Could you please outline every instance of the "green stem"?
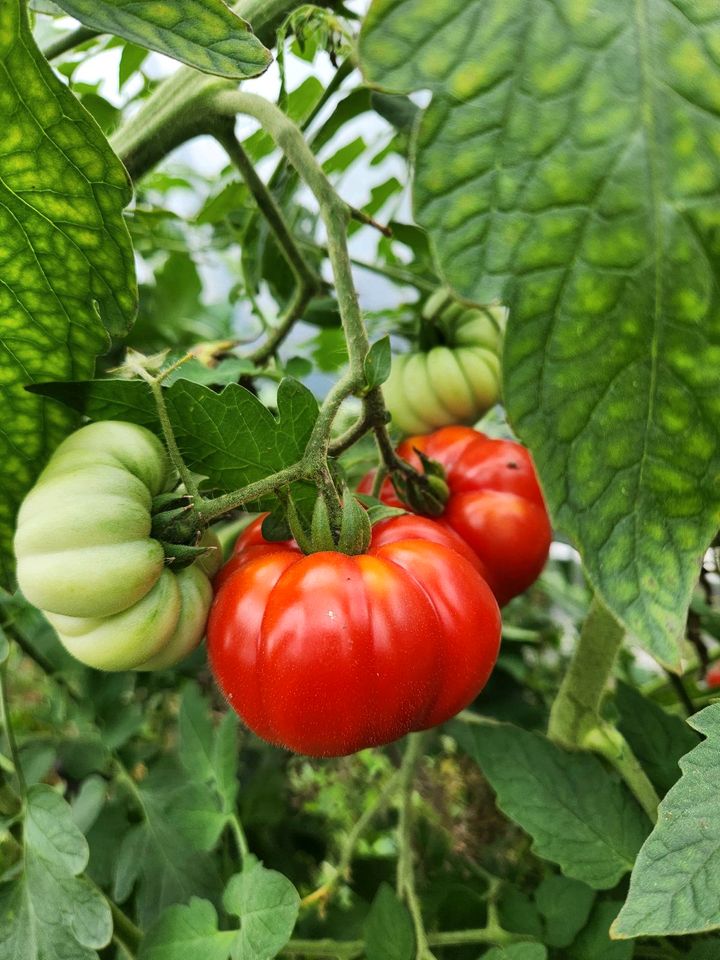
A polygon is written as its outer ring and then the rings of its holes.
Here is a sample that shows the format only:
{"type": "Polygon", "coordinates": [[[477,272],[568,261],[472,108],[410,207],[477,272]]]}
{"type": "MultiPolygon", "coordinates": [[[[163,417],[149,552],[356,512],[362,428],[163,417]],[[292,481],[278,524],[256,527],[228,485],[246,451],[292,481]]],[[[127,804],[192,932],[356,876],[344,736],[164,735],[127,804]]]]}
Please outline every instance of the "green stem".
{"type": "Polygon", "coordinates": [[[96,30],[82,26],[80,26],[48,44],[42,51],[46,59],[50,61],[100,35],[96,30]]]}
{"type": "Polygon", "coordinates": [[[612,676],[614,665],[624,637],[624,630],[599,600],[595,597],[582,629],[576,648],[551,710],[548,735],[551,739],[566,747],[591,749],[605,757],[618,771],[653,823],[657,818],[658,795],[624,738],[617,729],[604,720],[601,713],[603,700],[612,676]]]}
{"type": "Polygon", "coordinates": [[[365,955],[365,944],[364,940],[342,941],[329,939],[315,940],[292,939],[288,943],[281,952],[282,955],[307,957],[330,958],[334,960],[354,960],[365,955]]]}
{"type": "Polygon", "coordinates": [[[319,901],[323,903],[329,898],[340,881],[347,876],[359,839],[376,816],[384,809],[399,787],[400,781],[400,770],[390,777],[374,801],[363,813],[356,822],[343,843],[338,861],[334,867],[330,879],[301,900],[301,906],[308,906],[319,901]]]}
{"type": "Polygon", "coordinates": [[[7,659],[0,667],[0,719],[5,730],[17,780],[22,796],[26,795],[27,787],[23,772],[16,740],[10,714],[7,678],[7,659]]]}
{"type": "Polygon", "coordinates": [[[414,776],[423,750],[424,736],[420,733],[411,733],[408,738],[407,745],[400,769],[400,786],[402,793],[402,802],[398,827],[399,851],[397,870],[397,894],[405,900],[412,918],[416,943],[416,960],[436,960],[430,949],[423,919],[420,902],[416,891],[412,842],[414,776]]]}
{"type": "Polygon", "coordinates": [[[143,936],[142,932],[124,912],[121,908],[108,897],[106,897],[111,913],[113,921],[114,934],[123,946],[132,956],[136,955],[141,943],[143,936]]]}
{"type": "Polygon", "coordinates": [[[179,450],[167,408],[160,378],[153,377],[140,365],[129,362],[129,366],[147,382],[152,392],[166,445],[170,459],[178,473],[188,493],[196,504],[200,501],[200,495],[198,487],[192,474],[186,465],[179,450]]]}
{"type": "Polygon", "coordinates": [[[309,289],[318,290],[321,285],[321,280],[310,267],[297,245],[288,228],[282,213],[269,190],[259,175],[234,133],[234,123],[230,119],[214,134],[240,173],[245,183],[274,235],[279,247],[299,284],[309,289]]]}
{"type": "Polygon", "coordinates": [[[291,483],[303,479],[307,479],[307,471],[303,462],[299,462],[272,475],[250,484],[237,491],[231,492],[212,499],[200,499],[196,505],[197,512],[208,522],[244,505],[261,499],[268,495],[274,494],[291,483]]]}
{"type": "Polygon", "coordinates": [[[237,813],[233,813],[229,818],[228,822],[235,838],[242,866],[244,867],[250,854],[250,850],[245,832],[243,826],[237,813]]]}
{"type": "MultiPolygon", "coordinates": [[[[207,76],[186,65],[162,82],[136,113],[126,121],[110,139],[113,148],[123,161],[134,181],[139,179],[175,148],[198,135],[212,133],[208,124],[210,117],[206,104],[215,89],[234,86],[233,81],[207,76]]],[[[267,45],[273,44],[276,27],[297,4],[297,0],[241,0],[232,7],[236,14],[251,23],[260,40],[267,45]]]]}

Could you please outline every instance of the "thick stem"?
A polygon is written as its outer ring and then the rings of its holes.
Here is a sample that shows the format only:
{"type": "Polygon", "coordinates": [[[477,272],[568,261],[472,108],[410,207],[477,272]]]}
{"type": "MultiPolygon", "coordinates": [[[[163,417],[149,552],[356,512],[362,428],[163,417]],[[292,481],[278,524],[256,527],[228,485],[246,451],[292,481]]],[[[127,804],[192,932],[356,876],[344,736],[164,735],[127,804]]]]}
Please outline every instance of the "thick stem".
{"type": "Polygon", "coordinates": [[[300,462],[289,467],[271,476],[248,485],[239,490],[211,499],[202,499],[196,503],[197,512],[208,522],[246,504],[259,500],[268,495],[274,494],[291,483],[306,477],[306,469],[304,463],[300,462]]]}
{"type": "Polygon", "coordinates": [[[572,657],[551,710],[548,731],[549,737],[559,743],[569,746],[580,746],[586,733],[596,725],[600,716],[601,707],[624,636],[623,628],[596,598],[591,606],[572,657]]]}
{"type": "MultiPolygon", "coordinates": [[[[223,86],[233,87],[233,81],[207,76],[190,67],[182,67],[170,77],[163,81],[135,114],[126,121],[110,139],[111,144],[125,164],[132,178],[136,180],[151,169],[172,150],[194,137],[211,132],[208,128],[210,115],[206,108],[207,98],[216,89],[223,86]]],[[[277,25],[298,5],[298,0],[241,0],[233,6],[234,12],[250,23],[261,41],[267,45],[273,45],[277,25]]]]}
{"type": "Polygon", "coordinates": [[[581,632],[578,643],[551,710],[548,732],[549,738],[566,747],[591,749],[605,757],[618,771],[653,823],[657,818],[658,797],[649,779],[619,731],[603,719],[601,711],[603,701],[624,636],[623,628],[597,598],[593,602],[581,632]]]}
{"type": "Polygon", "coordinates": [[[10,714],[7,678],[7,659],[0,667],[0,721],[4,727],[17,780],[22,796],[26,794],[27,787],[23,772],[16,740],[10,714]]]}
{"type": "Polygon", "coordinates": [[[82,26],[80,26],[47,45],[42,51],[47,60],[50,61],[100,35],[96,30],[82,26]]]}
{"type": "Polygon", "coordinates": [[[114,934],[120,942],[132,956],[136,955],[140,946],[143,936],[142,932],[122,910],[119,906],[112,901],[108,896],[106,898],[110,908],[113,921],[114,934]]]}

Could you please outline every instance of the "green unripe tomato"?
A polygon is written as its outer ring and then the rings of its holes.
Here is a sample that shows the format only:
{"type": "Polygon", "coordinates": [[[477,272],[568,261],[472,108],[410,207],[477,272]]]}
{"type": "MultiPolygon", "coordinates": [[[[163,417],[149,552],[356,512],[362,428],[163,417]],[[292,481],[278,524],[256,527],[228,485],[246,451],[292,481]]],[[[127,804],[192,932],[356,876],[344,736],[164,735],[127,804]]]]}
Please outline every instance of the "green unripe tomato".
{"type": "Polygon", "coordinates": [[[59,446],[20,507],[15,538],[18,582],[27,599],[43,611],[70,653],[85,664],[107,670],[166,668],[183,657],[201,640],[211,600],[210,578],[221,561],[216,535],[206,532],[201,543],[216,548],[209,554],[175,574],[166,564],[163,546],[150,535],[152,500],[169,486],[174,476],[163,445],[148,429],[129,423],[113,421],[89,424],[70,436],[59,446]]]}
{"type": "Polygon", "coordinates": [[[447,291],[441,289],[431,296],[423,312],[427,319],[433,319],[443,336],[445,343],[425,351],[394,356],[390,376],[383,388],[387,406],[397,427],[407,434],[424,434],[443,426],[454,424],[474,424],[500,397],[500,366],[499,355],[505,311],[502,307],[469,308],[449,298],[447,291]]]}

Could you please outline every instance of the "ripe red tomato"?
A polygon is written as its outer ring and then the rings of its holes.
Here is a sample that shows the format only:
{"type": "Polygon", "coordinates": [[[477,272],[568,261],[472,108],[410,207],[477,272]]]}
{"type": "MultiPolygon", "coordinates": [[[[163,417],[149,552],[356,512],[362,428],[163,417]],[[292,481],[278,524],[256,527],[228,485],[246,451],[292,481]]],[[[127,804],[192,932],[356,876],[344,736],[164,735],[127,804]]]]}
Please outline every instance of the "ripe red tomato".
{"type": "Polygon", "coordinates": [[[221,690],[248,727],[265,740],[311,756],[339,756],[393,741],[411,731],[429,728],[447,720],[474,699],[486,683],[498,654],[501,626],[499,610],[494,597],[456,537],[425,518],[406,516],[376,524],[368,553],[354,556],[329,551],[304,556],[293,542],[269,544],[262,539],[257,522],[242,535],[240,551],[227,563],[232,569],[221,577],[207,628],[210,663],[221,690]]]}
{"type": "Polygon", "coordinates": [[[720,662],[716,662],[709,667],[705,675],[705,682],[708,688],[713,689],[720,687],[720,662]]]}
{"type": "MultiPolygon", "coordinates": [[[[435,519],[461,536],[478,556],[484,576],[501,606],[526,589],[537,579],[547,559],[551,540],[551,527],[530,454],[524,447],[513,441],[492,439],[469,427],[454,426],[441,429],[427,435],[408,438],[398,448],[399,455],[416,467],[422,467],[416,449],[438,462],[445,468],[450,495],[443,514],[435,519]]],[[[399,501],[389,478],[380,491],[381,500],[397,506],[399,501]]],[[[359,485],[360,492],[371,492],[373,475],[368,474],[359,485]]]]}

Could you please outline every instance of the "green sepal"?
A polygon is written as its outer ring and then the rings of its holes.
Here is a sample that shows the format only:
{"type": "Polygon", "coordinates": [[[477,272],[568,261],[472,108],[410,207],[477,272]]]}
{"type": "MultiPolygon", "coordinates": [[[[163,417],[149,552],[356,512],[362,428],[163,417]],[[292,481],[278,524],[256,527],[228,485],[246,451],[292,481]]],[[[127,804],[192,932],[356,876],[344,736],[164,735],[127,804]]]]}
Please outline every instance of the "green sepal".
{"type": "Polygon", "coordinates": [[[441,516],[444,511],[450,493],[442,465],[428,457],[421,451],[415,450],[421,461],[423,472],[413,474],[394,471],[391,475],[393,486],[400,500],[410,508],[413,512],[433,517],[441,516]]]}
{"type": "Polygon", "coordinates": [[[337,547],[334,533],[330,520],[327,504],[324,497],[320,495],[316,500],[313,511],[310,534],[312,546],[312,552],[335,551],[337,547]]]}
{"type": "Polygon", "coordinates": [[[340,552],[350,555],[355,555],[365,553],[369,547],[372,535],[371,520],[366,511],[349,491],[345,491],[342,518],[342,525],[338,541],[337,548],[340,552]]]}
{"type": "Polygon", "coordinates": [[[166,561],[173,571],[176,571],[192,565],[195,561],[209,552],[209,548],[205,546],[194,546],[186,544],[177,544],[164,541],[160,541],[165,554],[166,561]]]}
{"type": "Polygon", "coordinates": [[[202,529],[202,522],[194,508],[192,499],[187,495],[178,495],[176,491],[174,494],[162,494],[155,498],[153,504],[151,536],[164,544],[191,545],[196,542],[202,529]]]}

